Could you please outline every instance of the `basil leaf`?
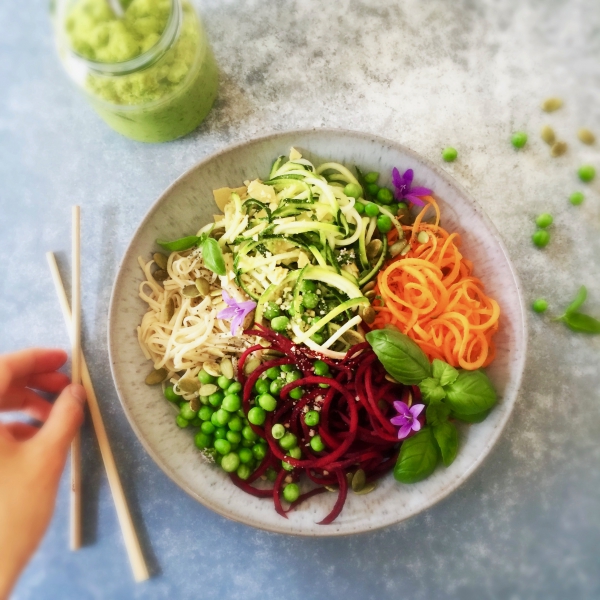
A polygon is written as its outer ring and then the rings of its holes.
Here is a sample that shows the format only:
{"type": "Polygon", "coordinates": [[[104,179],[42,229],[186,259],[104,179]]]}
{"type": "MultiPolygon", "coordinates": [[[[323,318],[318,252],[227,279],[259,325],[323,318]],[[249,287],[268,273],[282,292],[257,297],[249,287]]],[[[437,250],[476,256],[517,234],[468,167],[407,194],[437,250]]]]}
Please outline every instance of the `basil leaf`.
{"type": "Polygon", "coordinates": [[[402,483],[414,483],[423,480],[433,473],[438,462],[439,456],[439,451],[432,432],[431,428],[426,426],[413,436],[405,440],[402,444],[397,462],[394,468],[394,476],[396,480],[402,483]]]}
{"type": "Polygon", "coordinates": [[[438,402],[446,396],[446,392],[440,384],[438,379],[428,377],[422,381],[419,385],[422,395],[422,397],[425,403],[438,402]]]}
{"type": "Polygon", "coordinates": [[[562,320],[572,331],[594,334],[600,333],[600,321],[588,315],[576,312],[571,313],[566,313],[562,320]]]}
{"type": "Polygon", "coordinates": [[[572,303],[566,308],[564,317],[571,315],[570,314],[575,312],[582,306],[585,301],[587,297],[587,290],[585,286],[581,286],[578,291],[576,296],[572,303]]]}
{"type": "Polygon", "coordinates": [[[449,407],[445,403],[441,402],[433,402],[426,408],[426,422],[430,425],[437,425],[443,423],[447,421],[451,411],[449,407]]]}
{"type": "Polygon", "coordinates": [[[454,382],[458,376],[459,371],[447,363],[443,361],[438,359],[434,359],[432,365],[433,377],[439,380],[439,383],[442,387],[450,384],[454,382]]]}
{"type": "Polygon", "coordinates": [[[173,252],[174,251],[183,251],[188,249],[198,244],[201,238],[197,236],[187,236],[170,242],[159,240],[155,242],[166,250],[173,252]]]}
{"type": "Polygon", "coordinates": [[[478,370],[476,371],[461,371],[455,382],[446,387],[446,401],[451,408],[457,413],[463,415],[474,415],[489,409],[496,403],[497,399],[496,393],[489,379],[483,371],[478,370]]]}
{"type": "Polygon", "coordinates": [[[213,238],[206,238],[202,245],[202,255],[205,266],[218,275],[225,276],[226,272],[225,264],[223,254],[217,241],[213,238]]]}
{"type": "Polygon", "coordinates": [[[451,415],[453,419],[454,418],[467,423],[478,423],[484,421],[492,410],[487,410],[482,412],[470,415],[465,415],[452,411],[451,415]]]}
{"type": "Polygon", "coordinates": [[[431,366],[427,357],[417,344],[410,338],[395,328],[388,327],[384,329],[374,330],[365,335],[367,340],[388,373],[397,381],[406,385],[417,385],[431,374],[431,366]]]}
{"type": "Polygon", "coordinates": [[[456,457],[458,450],[458,432],[455,426],[451,423],[446,421],[433,426],[433,434],[441,452],[443,464],[447,467],[453,462],[456,457]]]}

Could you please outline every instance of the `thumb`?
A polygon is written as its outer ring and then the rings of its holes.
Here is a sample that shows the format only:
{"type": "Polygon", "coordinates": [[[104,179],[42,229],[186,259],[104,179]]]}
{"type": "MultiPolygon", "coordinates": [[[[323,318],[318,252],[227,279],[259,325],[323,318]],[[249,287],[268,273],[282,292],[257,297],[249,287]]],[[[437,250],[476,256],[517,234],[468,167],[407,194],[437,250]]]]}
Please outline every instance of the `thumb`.
{"type": "Polygon", "coordinates": [[[83,409],[86,398],[85,388],[78,384],[72,384],[64,389],[53,405],[48,418],[35,439],[41,441],[45,447],[56,447],[66,453],[68,448],[83,420],[83,409]]]}

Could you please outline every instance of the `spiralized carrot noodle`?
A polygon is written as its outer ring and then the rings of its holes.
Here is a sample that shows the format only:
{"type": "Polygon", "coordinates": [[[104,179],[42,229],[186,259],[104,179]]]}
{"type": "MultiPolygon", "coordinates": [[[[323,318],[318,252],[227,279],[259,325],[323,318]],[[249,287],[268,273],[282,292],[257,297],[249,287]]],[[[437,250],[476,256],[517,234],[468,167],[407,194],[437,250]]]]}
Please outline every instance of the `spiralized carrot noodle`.
{"type": "Polygon", "coordinates": [[[473,370],[489,365],[495,356],[495,347],[492,339],[498,328],[500,309],[497,302],[485,294],[483,282],[472,275],[473,264],[458,251],[461,242],[459,234],[448,232],[439,226],[439,207],[432,196],[425,196],[421,199],[428,203],[415,220],[414,225],[403,227],[410,250],[392,260],[378,273],[374,306],[377,315],[371,328],[382,328],[388,324],[392,324],[417,342],[430,359],[438,358],[456,367],[473,370]],[[423,218],[430,205],[434,209],[436,217],[433,224],[424,223],[423,218]],[[423,244],[416,239],[422,231],[428,232],[428,240],[423,244]]]}

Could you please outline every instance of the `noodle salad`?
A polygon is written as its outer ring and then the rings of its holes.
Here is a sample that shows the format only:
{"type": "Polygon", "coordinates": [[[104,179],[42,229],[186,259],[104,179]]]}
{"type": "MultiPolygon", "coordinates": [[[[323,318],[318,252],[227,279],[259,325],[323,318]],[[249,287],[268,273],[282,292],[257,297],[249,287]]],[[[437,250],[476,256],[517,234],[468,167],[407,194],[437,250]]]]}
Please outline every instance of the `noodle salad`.
{"type": "Polygon", "coordinates": [[[485,292],[483,283],[473,275],[474,265],[460,253],[460,235],[441,228],[439,208],[431,190],[413,185],[413,171],[392,171],[393,188],[378,186],[379,174],[330,162],[314,165],[293,148],[289,156],[276,158],[267,177],[213,191],[220,214],[194,234],[172,241],[156,240],[163,251],[138,260],[144,275],[138,294],[148,307],[136,333],[143,353],[155,366],[146,379],[147,385],[161,385],[166,399],[174,406],[177,426],[194,430],[194,443],[201,453],[230,475],[232,482],[250,495],[272,499],[276,511],[284,517],[306,499],[325,492],[337,492],[337,499],[320,524],[330,524],[341,512],[349,492],[362,496],[374,490],[378,479],[391,471],[399,483],[415,483],[431,475],[440,462],[447,468],[458,454],[460,422],[475,423],[485,419],[498,399],[483,369],[494,360],[500,308],[485,292]]]}

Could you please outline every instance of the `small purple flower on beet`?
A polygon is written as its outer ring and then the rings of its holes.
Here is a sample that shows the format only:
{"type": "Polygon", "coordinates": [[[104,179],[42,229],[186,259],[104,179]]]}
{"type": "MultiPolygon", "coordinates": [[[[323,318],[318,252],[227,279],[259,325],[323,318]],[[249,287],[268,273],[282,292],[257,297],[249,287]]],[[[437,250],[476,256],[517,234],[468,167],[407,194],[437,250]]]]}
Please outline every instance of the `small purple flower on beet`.
{"type": "Polygon", "coordinates": [[[396,189],[396,197],[397,201],[407,200],[413,204],[420,206],[424,206],[426,204],[418,197],[432,194],[432,190],[424,187],[412,187],[412,184],[414,173],[412,169],[407,169],[401,176],[397,168],[394,168],[392,172],[392,178],[394,186],[396,189]]]}
{"type": "Polygon", "coordinates": [[[218,313],[217,318],[222,319],[231,319],[231,335],[235,336],[239,328],[243,323],[247,315],[255,309],[257,305],[254,301],[237,302],[235,299],[231,298],[225,290],[222,291],[222,296],[228,307],[222,310],[218,313]]]}
{"type": "Polygon", "coordinates": [[[413,431],[418,432],[421,428],[421,424],[418,419],[418,417],[426,406],[423,404],[416,404],[409,408],[406,403],[399,401],[394,401],[393,405],[398,414],[390,420],[392,424],[399,427],[398,436],[399,439],[404,439],[413,431]]]}

